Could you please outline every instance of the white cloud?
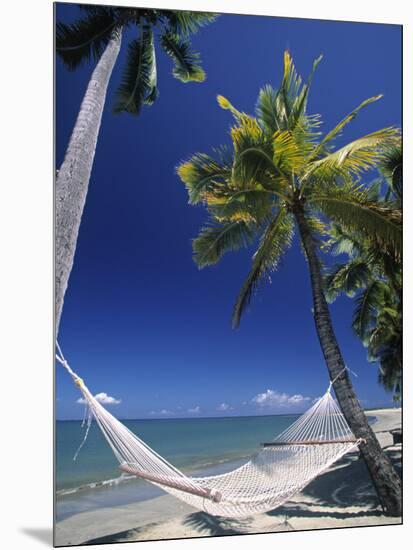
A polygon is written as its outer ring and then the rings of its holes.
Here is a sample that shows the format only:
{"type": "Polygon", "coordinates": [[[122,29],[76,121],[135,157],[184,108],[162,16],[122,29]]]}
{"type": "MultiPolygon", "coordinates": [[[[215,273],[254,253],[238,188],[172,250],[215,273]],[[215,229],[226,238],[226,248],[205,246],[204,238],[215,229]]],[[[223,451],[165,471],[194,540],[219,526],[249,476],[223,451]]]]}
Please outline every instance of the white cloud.
{"type": "Polygon", "coordinates": [[[172,415],[174,414],[173,411],[171,411],[166,409],[162,409],[158,411],[150,411],[149,414],[151,415],[155,415],[159,416],[159,415],[163,416],[172,415]]]}
{"type": "MultiPolygon", "coordinates": [[[[121,399],[117,399],[111,396],[104,392],[100,392],[102,393],[99,393],[94,396],[97,401],[103,404],[110,405],[114,405],[119,404],[121,403],[121,399]]],[[[85,398],[79,398],[76,403],[82,404],[86,404],[86,402],[85,398]]]]}
{"type": "Polygon", "coordinates": [[[201,411],[201,409],[199,405],[196,406],[188,409],[187,412],[193,414],[199,414],[201,411]]]}
{"type": "Polygon", "coordinates": [[[232,407],[228,404],[224,402],[223,401],[216,409],[216,410],[222,412],[230,410],[232,410],[232,407]]]}
{"type": "Polygon", "coordinates": [[[298,404],[307,401],[311,400],[312,399],[308,397],[304,397],[304,396],[300,394],[296,394],[288,398],[288,403],[291,404],[298,404]]]}
{"type": "Polygon", "coordinates": [[[261,408],[273,409],[282,408],[289,408],[298,406],[312,400],[310,397],[306,397],[300,394],[290,395],[284,392],[282,393],[276,390],[268,389],[264,392],[258,394],[252,398],[251,403],[257,405],[261,408]]]}

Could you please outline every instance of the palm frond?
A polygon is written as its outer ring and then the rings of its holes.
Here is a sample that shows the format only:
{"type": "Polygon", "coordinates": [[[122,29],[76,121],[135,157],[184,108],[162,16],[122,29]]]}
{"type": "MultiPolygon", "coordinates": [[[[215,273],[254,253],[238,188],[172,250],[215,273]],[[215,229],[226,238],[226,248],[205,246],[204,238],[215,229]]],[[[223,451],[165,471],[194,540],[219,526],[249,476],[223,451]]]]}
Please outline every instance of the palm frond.
{"type": "Polygon", "coordinates": [[[296,131],[296,143],[298,144],[297,135],[301,136],[300,143],[311,142],[320,134],[314,130],[320,125],[319,115],[306,115],[306,109],[309,91],[314,73],[322,58],[322,55],[314,61],[312,70],[306,84],[302,85],[302,81],[295,69],[290,55],[287,50],[284,55],[284,76],[280,87],[277,91],[269,85],[264,86],[260,91],[255,109],[259,122],[266,136],[272,136],[277,133],[290,132],[296,131]]]}
{"type": "Polygon", "coordinates": [[[366,339],[368,346],[369,356],[369,360],[374,361],[378,361],[384,349],[394,340],[398,340],[401,345],[402,330],[402,326],[400,312],[399,313],[399,322],[397,328],[392,318],[390,322],[386,319],[381,310],[381,305],[380,308],[377,313],[374,325],[368,334],[366,339]]]}
{"type": "Polygon", "coordinates": [[[249,187],[252,181],[264,185],[271,180],[286,180],[286,176],[273,161],[273,146],[270,139],[266,139],[261,126],[256,118],[238,111],[226,100],[221,95],[219,99],[221,107],[231,110],[238,123],[231,128],[231,136],[234,150],[233,171],[233,176],[232,180],[234,185],[239,188],[249,187]]]}
{"type": "Polygon", "coordinates": [[[361,186],[351,185],[333,185],[321,184],[313,188],[307,200],[309,204],[316,208],[323,214],[348,231],[353,231],[370,241],[375,243],[384,250],[392,254],[396,257],[400,257],[402,252],[402,236],[401,211],[384,205],[380,202],[371,201],[367,192],[361,186]]]}
{"type": "Polygon", "coordinates": [[[232,323],[234,328],[239,326],[242,314],[248,306],[255,291],[261,279],[277,269],[280,259],[287,249],[291,246],[294,232],[294,224],[292,218],[285,209],[281,209],[278,213],[268,225],[261,238],[259,246],[253,257],[253,262],[252,267],[239,293],[233,310],[232,323]]]}
{"type": "Polygon", "coordinates": [[[326,242],[321,240],[320,238],[326,238],[329,234],[329,225],[313,212],[310,217],[307,218],[307,223],[314,238],[318,240],[321,244],[319,245],[322,246],[326,242]]]}
{"type": "Polygon", "coordinates": [[[189,197],[189,204],[196,204],[202,201],[206,192],[211,192],[217,188],[223,188],[226,184],[227,180],[231,178],[231,165],[221,157],[218,161],[206,154],[194,154],[190,160],[182,163],[178,166],[177,171],[178,175],[185,185],[187,189],[189,197]]]}
{"type": "Polygon", "coordinates": [[[368,341],[369,359],[379,363],[379,381],[386,389],[397,393],[400,389],[402,374],[402,364],[403,360],[402,345],[402,323],[400,306],[395,309],[389,307],[379,308],[375,321],[375,324],[368,336],[368,341]]]}
{"type": "Polygon", "coordinates": [[[385,178],[391,190],[395,195],[401,204],[402,199],[403,159],[402,147],[401,140],[396,140],[395,142],[384,148],[383,155],[379,167],[379,169],[385,178]]]}
{"type": "Polygon", "coordinates": [[[218,222],[215,221],[201,229],[199,236],[193,242],[194,261],[200,268],[217,263],[226,252],[236,250],[242,247],[248,246],[252,241],[254,235],[253,226],[242,219],[233,220],[218,222]]]}
{"type": "Polygon", "coordinates": [[[231,103],[228,99],[221,95],[217,95],[217,101],[220,107],[225,110],[229,110],[233,115],[236,120],[239,121],[243,119],[241,118],[248,116],[246,113],[241,112],[236,109],[231,103]]]}
{"type": "Polygon", "coordinates": [[[285,185],[283,182],[277,182],[272,180],[270,185],[266,186],[259,183],[254,183],[253,185],[239,189],[231,186],[227,203],[229,204],[236,201],[240,201],[244,203],[247,208],[252,206],[250,202],[250,197],[254,200],[258,199],[267,202],[272,207],[280,201],[285,203],[289,202],[289,199],[285,185]]]}
{"type": "Polygon", "coordinates": [[[378,203],[379,202],[383,202],[383,192],[382,194],[383,183],[380,178],[374,180],[365,187],[367,193],[370,200],[378,203]]]}
{"type": "Polygon", "coordinates": [[[266,85],[260,90],[255,110],[259,121],[261,123],[263,130],[266,134],[271,135],[282,128],[279,119],[279,114],[276,105],[277,91],[269,85],[266,85]]]}
{"type": "Polygon", "coordinates": [[[211,12],[205,12],[161,10],[159,11],[167,18],[169,30],[172,33],[186,38],[197,32],[199,28],[207,25],[215,21],[219,15],[211,12]]]}
{"type": "Polygon", "coordinates": [[[313,148],[312,142],[305,142],[300,139],[297,141],[297,134],[295,131],[285,130],[285,131],[276,131],[273,136],[273,163],[282,173],[299,174],[307,164],[307,158],[313,148]]]}
{"type": "Polygon", "coordinates": [[[402,353],[401,348],[401,342],[400,342],[386,346],[380,350],[380,355],[374,359],[380,362],[378,382],[383,385],[386,390],[393,393],[393,399],[397,401],[397,397],[400,397],[402,381],[402,370],[401,357],[402,353]]]}
{"type": "Polygon", "coordinates": [[[374,321],[375,314],[382,304],[383,300],[383,284],[381,281],[373,280],[366,288],[355,301],[356,307],[354,311],[352,325],[354,330],[361,340],[365,341],[367,333],[371,325],[374,321]]]}
{"type": "Polygon", "coordinates": [[[192,51],[190,41],[169,32],[167,32],[161,36],[161,44],[163,49],[172,60],[174,64],[173,72],[173,76],[182,82],[186,83],[191,81],[198,82],[205,81],[206,75],[200,64],[200,53],[192,51]]]}
{"type": "Polygon", "coordinates": [[[359,239],[357,239],[355,235],[344,230],[344,228],[336,224],[332,224],[328,230],[329,238],[323,245],[323,250],[335,256],[346,254],[351,258],[361,251],[363,246],[359,239]]]}
{"type": "Polygon", "coordinates": [[[216,189],[211,193],[206,193],[204,197],[208,210],[213,217],[220,220],[223,219],[227,220],[242,219],[246,221],[263,224],[267,218],[271,217],[272,210],[279,202],[279,196],[275,192],[264,189],[262,185],[257,184],[244,189],[237,189],[232,186],[229,186],[222,190],[216,189]]]}
{"type": "MultiPolygon", "coordinates": [[[[400,259],[396,261],[394,257],[376,243],[364,238],[360,233],[345,231],[340,225],[333,225],[329,232],[330,236],[327,246],[330,252],[347,254],[349,259],[347,264],[336,265],[325,277],[326,295],[329,301],[334,300],[342,291],[351,296],[362,288],[355,301],[356,307],[353,316],[353,328],[366,347],[368,360],[379,364],[379,383],[389,390],[396,391],[401,378],[402,360],[401,340],[402,336],[401,284],[401,268],[400,259]],[[358,271],[362,265],[361,273],[358,271]]],[[[375,195],[369,188],[365,193],[366,197],[375,195]]]]}
{"type": "Polygon", "coordinates": [[[370,104],[377,101],[383,97],[382,94],[371,97],[365,100],[349,114],[343,119],[322,139],[317,147],[314,152],[313,158],[316,158],[325,151],[327,146],[331,142],[336,138],[341,135],[343,128],[355,118],[361,109],[370,104]]]}
{"type": "Polygon", "coordinates": [[[262,130],[257,120],[253,117],[244,114],[240,119],[237,125],[233,126],[231,129],[231,136],[235,153],[239,153],[247,149],[262,145],[264,138],[262,130]]]}
{"type": "Polygon", "coordinates": [[[150,41],[151,43],[149,47],[148,58],[148,68],[150,65],[151,70],[148,76],[148,88],[149,92],[143,100],[144,104],[149,106],[153,104],[159,96],[159,91],[157,85],[157,69],[156,54],[154,40],[153,31],[151,27],[152,37],[150,41]]]}
{"type": "Polygon", "coordinates": [[[117,20],[112,10],[97,10],[78,20],[71,24],[67,24],[59,22],[56,27],[56,50],[58,55],[69,70],[74,70],[83,63],[88,62],[92,59],[96,61],[99,59],[116,28],[117,20]]]}
{"type": "Polygon", "coordinates": [[[139,114],[142,106],[145,103],[151,104],[157,96],[156,81],[156,73],[153,34],[151,27],[146,25],[141,28],[140,36],[129,43],[126,63],[123,71],[122,80],[115,94],[115,101],[113,109],[115,113],[127,112],[135,115],[139,114]]]}
{"type": "MultiPolygon", "coordinates": [[[[279,95],[282,99],[286,116],[286,120],[288,120],[292,111],[295,102],[299,96],[302,84],[302,79],[297,72],[291,56],[287,49],[284,53],[284,70],[283,77],[279,91],[279,95]]],[[[288,125],[283,128],[286,129],[288,125]]]]}
{"type": "Polygon", "coordinates": [[[371,276],[370,268],[364,260],[358,258],[352,260],[347,263],[337,265],[329,272],[325,278],[326,299],[331,303],[337,298],[339,294],[344,293],[349,297],[353,297],[358,289],[366,287],[371,276]]]}
{"type": "MultiPolygon", "coordinates": [[[[305,122],[309,122],[313,119],[306,121],[305,112],[306,110],[309,92],[314,74],[317,68],[323,57],[321,54],[313,63],[313,66],[307,82],[302,88],[300,93],[299,93],[293,102],[290,117],[290,123],[289,125],[290,129],[295,128],[297,124],[305,122]]],[[[309,125],[312,127],[312,124],[309,125]]]]}
{"type": "MultiPolygon", "coordinates": [[[[273,162],[273,149],[271,143],[254,143],[250,141],[247,135],[243,135],[238,131],[234,145],[235,153],[233,167],[233,182],[239,188],[248,187],[251,182],[258,182],[268,188],[272,188],[280,183],[284,185],[289,183],[288,175],[283,172],[278,165],[273,162]]],[[[233,132],[231,137],[235,137],[235,132],[233,132]]]]}
{"type": "Polygon", "coordinates": [[[103,5],[83,4],[77,4],[78,9],[90,15],[101,14],[105,13],[119,16],[120,13],[126,12],[129,8],[123,8],[115,7],[107,5],[107,6],[103,5]]]}
{"type": "Polygon", "coordinates": [[[236,123],[231,129],[231,136],[234,150],[233,169],[233,182],[239,189],[249,185],[252,181],[256,181],[264,185],[264,182],[274,177],[285,179],[284,175],[273,162],[273,146],[271,142],[271,137],[268,139],[265,133],[265,128],[261,121],[254,117],[238,110],[234,107],[228,99],[221,95],[217,95],[217,101],[221,108],[225,110],[229,110],[235,118],[236,123]],[[270,178],[267,177],[268,173],[271,174],[270,178]]]}
{"type": "Polygon", "coordinates": [[[311,162],[304,178],[310,177],[325,181],[331,180],[338,177],[346,178],[350,175],[358,175],[362,172],[377,165],[383,157],[385,148],[392,144],[398,138],[400,133],[398,129],[394,127],[389,127],[377,131],[362,137],[331,153],[321,159],[311,162]]]}

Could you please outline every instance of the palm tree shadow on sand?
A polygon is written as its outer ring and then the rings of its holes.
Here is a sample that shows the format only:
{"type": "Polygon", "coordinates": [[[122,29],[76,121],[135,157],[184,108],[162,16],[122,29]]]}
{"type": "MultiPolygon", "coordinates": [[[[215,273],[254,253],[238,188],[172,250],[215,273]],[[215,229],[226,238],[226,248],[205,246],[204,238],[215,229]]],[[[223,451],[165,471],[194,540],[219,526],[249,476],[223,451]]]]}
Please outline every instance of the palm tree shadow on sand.
{"type": "Polygon", "coordinates": [[[211,536],[218,536],[239,534],[246,531],[248,524],[248,519],[243,520],[239,520],[228,518],[221,516],[214,516],[202,511],[190,514],[185,518],[184,523],[187,526],[196,529],[197,531],[205,533],[211,536]]]}
{"type": "MultiPolygon", "coordinates": [[[[326,517],[341,519],[382,515],[383,513],[366,465],[363,459],[359,457],[358,452],[346,456],[338,462],[335,468],[322,474],[301,491],[304,498],[300,501],[289,502],[267,513],[267,515],[281,517],[326,517]],[[363,508],[357,511],[347,509],[351,507],[363,508]],[[317,511],[318,506],[324,508],[317,511]],[[306,497],[312,499],[307,501],[306,497]]],[[[397,472],[401,475],[401,452],[393,447],[385,451],[391,460],[397,472]]]]}
{"type": "MultiPolygon", "coordinates": [[[[327,517],[338,519],[381,516],[382,511],[364,460],[359,457],[358,453],[353,453],[346,456],[338,462],[336,468],[321,475],[302,490],[303,500],[290,502],[271,511],[267,512],[267,515],[279,518],[280,522],[274,525],[274,531],[284,531],[295,530],[287,519],[293,517],[327,517]],[[364,509],[356,511],[349,511],[348,507],[358,507],[364,509]],[[306,497],[310,498],[312,502],[306,501],[306,497]],[[315,508],[324,507],[321,511],[315,508]]],[[[187,516],[184,521],[185,525],[195,529],[199,532],[214,536],[230,535],[251,532],[249,528],[250,519],[238,520],[217,516],[212,516],[204,512],[196,512],[187,516]]],[[[401,473],[401,451],[393,448],[386,451],[397,471],[401,473]]]]}
{"type": "MultiPolygon", "coordinates": [[[[204,512],[196,512],[188,515],[183,522],[187,527],[190,527],[205,535],[214,536],[219,536],[239,534],[246,532],[248,525],[248,520],[236,520],[219,516],[213,516],[204,512]]],[[[101,544],[107,544],[121,542],[130,542],[142,538],[138,536],[144,530],[151,526],[146,524],[144,528],[138,528],[130,529],[106,536],[88,540],[86,545],[101,544]]]]}
{"type": "MultiPolygon", "coordinates": [[[[364,460],[359,458],[358,453],[352,453],[341,459],[333,470],[329,470],[317,478],[301,491],[302,500],[288,502],[266,514],[278,519],[272,531],[287,531],[295,529],[288,520],[294,517],[306,517],[310,518],[325,517],[337,519],[364,517],[373,517],[382,515],[382,511],[366,466],[364,460]],[[349,510],[349,507],[363,508],[357,511],[349,510]],[[322,510],[316,509],[322,507],[322,510]]],[[[184,525],[193,529],[205,536],[221,536],[248,533],[253,532],[250,525],[253,518],[233,519],[220,516],[213,516],[205,512],[201,511],[188,514],[183,521],[184,525]]],[[[151,526],[145,525],[144,527],[131,529],[88,541],[87,544],[97,544],[123,542],[137,540],[139,533],[151,526]]],[[[397,471],[401,474],[401,450],[392,447],[385,450],[397,471]]]]}

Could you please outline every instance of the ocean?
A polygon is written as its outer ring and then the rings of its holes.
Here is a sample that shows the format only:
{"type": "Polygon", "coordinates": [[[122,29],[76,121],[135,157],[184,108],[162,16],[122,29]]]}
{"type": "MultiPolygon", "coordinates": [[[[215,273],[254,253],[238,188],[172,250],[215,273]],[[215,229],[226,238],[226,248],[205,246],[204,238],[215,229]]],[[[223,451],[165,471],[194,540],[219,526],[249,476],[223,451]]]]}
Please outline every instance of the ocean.
{"type": "MultiPolygon", "coordinates": [[[[181,419],[124,420],[125,425],[170,462],[188,474],[202,474],[221,473],[245,462],[253,454],[259,451],[260,443],[273,439],[296,419],[299,415],[275,415],[269,416],[181,419]]],[[[80,421],[56,421],[56,468],[55,472],[56,496],[56,517],[57,521],[76,513],[104,506],[119,506],[161,495],[161,490],[141,480],[122,474],[119,470],[117,461],[95,422],[93,422],[87,439],[78,456],[76,462],[73,458],[84,436],[80,421]]],[[[369,417],[370,423],[375,418],[369,417]]]]}

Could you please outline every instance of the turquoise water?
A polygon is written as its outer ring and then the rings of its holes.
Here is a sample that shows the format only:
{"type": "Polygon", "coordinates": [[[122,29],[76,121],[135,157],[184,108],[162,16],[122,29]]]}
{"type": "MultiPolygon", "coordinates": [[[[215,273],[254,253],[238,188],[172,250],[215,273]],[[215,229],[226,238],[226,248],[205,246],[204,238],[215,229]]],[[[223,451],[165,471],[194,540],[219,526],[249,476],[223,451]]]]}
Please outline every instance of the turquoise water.
{"type": "MultiPolygon", "coordinates": [[[[257,451],[261,442],[271,440],[295,420],[298,415],[283,415],[281,416],[264,416],[219,418],[141,420],[125,420],[125,425],[163,456],[179,468],[188,471],[202,470],[212,465],[247,457],[257,451]]],[[[92,423],[88,438],[75,462],[73,457],[83,437],[83,432],[78,421],[56,421],[56,491],[60,494],[118,478],[120,474],[117,461],[95,422],[92,423]]]]}
{"type": "MultiPolygon", "coordinates": [[[[270,441],[292,423],[299,415],[278,415],[272,416],[184,419],[128,420],[124,421],[125,425],[163,456],[184,472],[199,475],[210,475],[226,472],[246,462],[250,456],[259,451],[260,442],[270,441]]],[[[131,476],[121,476],[116,459],[95,422],[92,423],[88,438],[75,462],[73,457],[83,438],[84,434],[79,421],[56,421],[56,522],[75,514],[103,507],[125,506],[130,503],[150,499],[163,494],[160,489],[146,482],[131,476]]],[[[374,422],[375,417],[368,417],[370,423],[374,422]]]]}

